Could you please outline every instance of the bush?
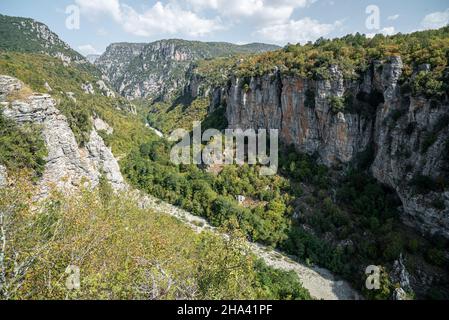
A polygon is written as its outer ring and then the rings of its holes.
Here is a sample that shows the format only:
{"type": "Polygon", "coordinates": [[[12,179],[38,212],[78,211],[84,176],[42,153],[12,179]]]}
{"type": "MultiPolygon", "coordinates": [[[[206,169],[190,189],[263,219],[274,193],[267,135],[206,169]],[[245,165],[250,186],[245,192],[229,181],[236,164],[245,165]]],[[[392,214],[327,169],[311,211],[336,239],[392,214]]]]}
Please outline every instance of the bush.
{"type": "Polygon", "coordinates": [[[26,125],[20,126],[11,120],[4,117],[0,109],[0,163],[6,166],[10,170],[14,172],[27,169],[31,170],[32,175],[36,178],[40,177],[43,173],[45,169],[47,151],[45,143],[41,136],[39,127],[34,125],[26,125]]]}
{"type": "Polygon", "coordinates": [[[344,98],[335,96],[329,98],[329,102],[332,112],[336,114],[336,113],[343,112],[345,111],[345,107],[344,98]]]}

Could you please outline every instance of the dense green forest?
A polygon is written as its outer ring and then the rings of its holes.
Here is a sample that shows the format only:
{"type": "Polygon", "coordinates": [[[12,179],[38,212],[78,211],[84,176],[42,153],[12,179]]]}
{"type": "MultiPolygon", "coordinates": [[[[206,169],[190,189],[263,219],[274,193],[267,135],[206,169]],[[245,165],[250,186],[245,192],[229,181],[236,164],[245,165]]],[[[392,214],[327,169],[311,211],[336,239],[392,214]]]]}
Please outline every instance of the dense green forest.
{"type": "MultiPolygon", "coordinates": [[[[133,185],[153,195],[208,219],[212,225],[219,227],[237,224],[250,240],[262,243],[282,250],[297,257],[301,261],[326,267],[352,281],[357,287],[362,288],[364,281],[364,266],[374,263],[391,264],[401,253],[406,254],[411,268],[415,262],[424,262],[441,268],[445,267],[444,252],[447,242],[437,237],[431,243],[402,225],[397,211],[400,203],[392,191],[380,185],[360,168],[355,167],[341,176],[335,177],[331,170],[318,164],[313,157],[297,153],[292,147],[284,147],[280,161],[280,175],[265,177],[258,175],[258,166],[226,166],[218,173],[209,172],[193,165],[173,165],[170,161],[170,144],[163,140],[142,145],[122,161],[123,171],[133,185]],[[237,195],[244,195],[248,201],[242,204],[237,201],[237,195]]],[[[382,298],[387,298],[396,285],[391,283],[382,298]]],[[[448,293],[441,289],[436,290],[440,296],[448,293]]]]}

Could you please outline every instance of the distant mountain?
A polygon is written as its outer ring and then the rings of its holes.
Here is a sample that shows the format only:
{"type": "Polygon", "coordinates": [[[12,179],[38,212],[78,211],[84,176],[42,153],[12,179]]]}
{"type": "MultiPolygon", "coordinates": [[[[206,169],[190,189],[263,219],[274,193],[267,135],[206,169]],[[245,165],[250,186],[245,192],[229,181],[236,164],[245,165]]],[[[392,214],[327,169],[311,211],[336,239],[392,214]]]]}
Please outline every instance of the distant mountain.
{"type": "Polygon", "coordinates": [[[70,48],[70,46],[63,41],[44,24],[28,18],[14,17],[0,15],[0,50],[27,53],[40,53],[49,55],[60,59],[66,64],[74,63],[79,64],[86,64],[87,60],[82,55],[70,48]]]}
{"type": "Polygon", "coordinates": [[[173,39],[157,41],[149,44],[139,43],[116,43],[109,46],[106,51],[94,64],[107,76],[117,91],[127,98],[150,98],[168,97],[184,86],[186,73],[192,62],[199,60],[230,56],[238,54],[254,54],[279,49],[277,46],[257,43],[242,45],[220,42],[204,42],[173,39]]]}

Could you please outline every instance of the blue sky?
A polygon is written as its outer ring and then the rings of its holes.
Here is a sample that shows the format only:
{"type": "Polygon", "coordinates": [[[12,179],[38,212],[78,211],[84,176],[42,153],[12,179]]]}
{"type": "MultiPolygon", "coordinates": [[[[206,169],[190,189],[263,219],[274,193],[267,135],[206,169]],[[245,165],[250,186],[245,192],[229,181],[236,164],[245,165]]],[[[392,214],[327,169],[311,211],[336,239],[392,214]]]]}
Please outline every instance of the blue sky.
{"type": "Polygon", "coordinates": [[[0,13],[8,15],[30,17],[46,24],[64,40],[77,50],[84,54],[103,52],[108,44],[115,42],[147,42],[168,38],[179,38],[206,41],[224,41],[238,43],[262,42],[280,44],[312,41],[322,36],[330,38],[357,32],[368,34],[380,33],[389,34],[441,27],[449,23],[449,1],[435,0],[410,0],[406,1],[376,0],[182,0],[10,0],[0,0],[0,13]],[[76,19],[79,10],[79,25],[73,23],[76,19]],[[72,15],[66,13],[67,7],[72,15]]]}

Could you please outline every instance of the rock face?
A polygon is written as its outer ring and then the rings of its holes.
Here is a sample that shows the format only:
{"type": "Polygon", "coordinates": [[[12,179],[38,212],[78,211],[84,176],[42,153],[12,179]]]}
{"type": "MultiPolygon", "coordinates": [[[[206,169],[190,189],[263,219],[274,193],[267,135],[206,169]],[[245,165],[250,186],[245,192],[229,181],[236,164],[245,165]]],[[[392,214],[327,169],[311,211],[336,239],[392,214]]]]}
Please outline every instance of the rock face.
{"type": "Polygon", "coordinates": [[[100,80],[96,83],[103,95],[107,97],[115,98],[116,95],[115,95],[114,91],[113,91],[107,86],[103,80],[100,80]]]}
{"type": "Polygon", "coordinates": [[[403,258],[401,253],[399,259],[394,262],[392,271],[390,275],[391,280],[394,285],[399,285],[403,292],[413,292],[410,281],[410,275],[406,269],[403,258]]]}
{"type": "MultiPolygon", "coordinates": [[[[199,90],[209,93],[211,110],[220,105],[225,105],[227,118],[230,128],[253,129],[265,128],[278,129],[281,142],[294,145],[301,152],[318,155],[321,162],[329,166],[349,164],[362,152],[373,154],[370,171],[378,181],[394,189],[403,203],[403,222],[427,234],[439,234],[449,239],[449,191],[446,184],[437,182],[449,180],[449,103],[433,101],[422,97],[414,97],[407,93],[402,93],[398,82],[402,74],[403,65],[400,57],[395,56],[385,61],[373,61],[370,68],[356,80],[346,80],[337,66],[331,66],[326,79],[307,79],[274,71],[270,74],[243,79],[232,77],[226,86],[199,90]],[[417,177],[423,177],[436,187],[424,194],[417,192],[416,184],[417,177]]],[[[200,85],[196,79],[192,79],[185,91],[191,94],[198,94],[200,85]]]]}
{"type": "Polygon", "coordinates": [[[87,94],[95,94],[95,92],[92,84],[90,83],[85,83],[81,85],[81,89],[87,94]]]}
{"type": "Polygon", "coordinates": [[[200,59],[229,55],[235,53],[254,53],[278,49],[276,46],[261,44],[253,44],[241,46],[227,43],[207,43],[174,39],[172,40],[162,40],[147,44],[118,43],[110,45],[102,56],[95,61],[95,65],[106,75],[115,88],[115,90],[128,99],[141,98],[169,98],[178,90],[182,90],[186,83],[186,73],[193,62],[200,59]]]}
{"type": "MultiPolygon", "coordinates": [[[[122,176],[117,162],[109,148],[107,148],[102,139],[94,129],[91,133],[90,140],[85,148],[79,148],[74,135],[65,117],[57,108],[55,100],[46,94],[35,94],[22,101],[14,101],[10,103],[3,103],[4,108],[3,115],[21,124],[28,123],[34,123],[42,126],[42,134],[48,150],[46,169],[40,183],[41,196],[47,195],[50,187],[55,186],[64,191],[69,191],[82,185],[94,187],[99,183],[100,175],[104,174],[115,190],[125,189],[126,185],[122,176]]],[[[5,76],[0,76],[0,83],[16,83],[8,86],[11,90],[0,86],[1,93],[9,90],[6,95],[22,85],[17,79],[5,76]]]]}

